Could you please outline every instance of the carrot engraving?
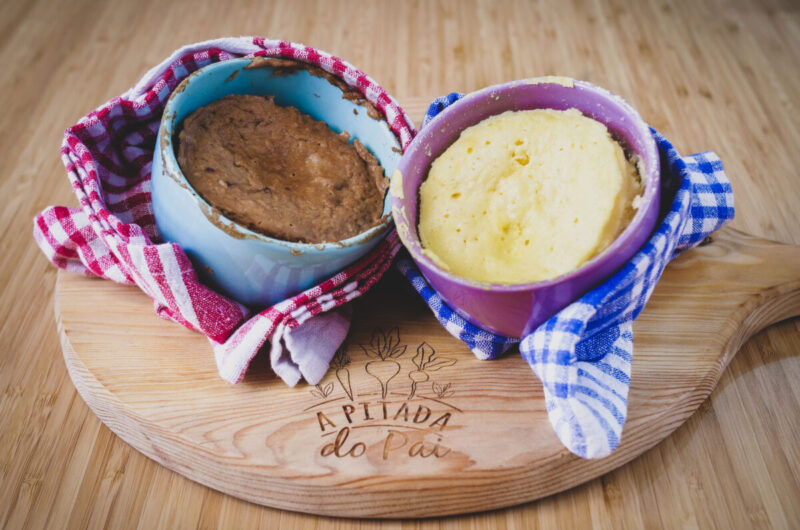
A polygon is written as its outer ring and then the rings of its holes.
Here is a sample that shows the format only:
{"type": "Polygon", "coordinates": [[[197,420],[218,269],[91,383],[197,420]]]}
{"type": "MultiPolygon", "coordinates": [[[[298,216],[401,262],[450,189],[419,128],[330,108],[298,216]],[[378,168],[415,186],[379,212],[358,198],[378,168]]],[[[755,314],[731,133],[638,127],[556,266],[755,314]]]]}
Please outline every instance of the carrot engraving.
{"type": "Polygon", "coordinates": [[[336,377],[349,399],[352,401],[354,396],[351,384],[350,372],[347,367],[351,364],[351,359],[343,345],[337,350],[331,362],[331,366],[335,371],[336,377]]]}

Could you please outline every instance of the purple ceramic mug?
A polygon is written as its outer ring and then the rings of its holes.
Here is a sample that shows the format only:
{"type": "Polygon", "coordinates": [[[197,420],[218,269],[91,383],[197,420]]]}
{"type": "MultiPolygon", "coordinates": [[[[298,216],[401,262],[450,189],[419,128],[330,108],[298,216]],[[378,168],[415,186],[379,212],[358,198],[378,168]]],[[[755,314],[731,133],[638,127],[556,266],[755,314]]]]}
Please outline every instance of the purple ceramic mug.
{"type": "Polygon", "coordinates": [[[608,278],[635,254],[648,239],[655,226],[659,212],[660,170],[658,151],[650,129],[635,110],[623,100],[603,89],[585,82],[564,78],[547,77],[517,81],[491,86],[468,95],[448,107],[429,122],[407,148],[392,179],[392,196],[393,215],[401,239],[424,276],[450,306],[470,322],[484,329],[510,337],[520,337],[530,332],[567,305],[608,278]],[[642,200],[632,221],[609,247],[574,271],[550,280],[523,284],[494,284],[470,280],[448,273],[423,254],[417,230],[418,216],[418,189],[426,177],[431,163],[455,141],[463,130],[491,116],[511,110],[528,110],[541,108],[561,110],[574,108],[605,125],[611,133],[626,149],[640,157],[644,165],[642,200]]]}

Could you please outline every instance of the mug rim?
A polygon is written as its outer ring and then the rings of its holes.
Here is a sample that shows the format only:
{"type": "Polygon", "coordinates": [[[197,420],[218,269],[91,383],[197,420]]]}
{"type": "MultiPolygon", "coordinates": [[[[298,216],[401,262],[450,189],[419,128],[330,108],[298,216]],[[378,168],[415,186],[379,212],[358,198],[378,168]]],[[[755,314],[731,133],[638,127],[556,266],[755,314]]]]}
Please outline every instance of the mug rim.
{"type": "MultiPolygon", "coordinates": [[[[415,261],[449,281],[465,288],[509,293],[540,290],[565,283],[598,269],[614,254],[630,244],[636,237],[651,209],[659,206],[653,204],[659,195],[660,187],[660,161],[655,140],[649,127],[634,108],[623,99],[603,88],[587,82],[559,76],[545,76],[508,82],[489,86],[466,95],[442,110],[421,129],[404,152],[397,169],[403,182],[412,160],[422,157],[428,157],[423,171],[426,175],[436,157],[430,157],[430,139],[458,113],[477,114],[473,109],[493,98],[528,85],[552,85],[587,91],[621,108],[638,137],[643,141],[645,151],[642,162],[645,166],[645,174],[640,176],[645,187],[639,206],[634,216],[622,232],[605,249],[574,269],[554,278],[534,282],[518,283],[497,283],[474,280],[458,276],[444,269],[422,252],[423,247],[417,229],[419,213],[419,188],[425,180],[424,174],[414,188],[413,200],[417,201],[417,216],[412,233],[406,225],[402,230],[398,225],[398,235],[415,261]]],[[[392,213],[399,224],[408,222],[402,200],[392,193],[392,213]]],[[[470,125],[450,133],[454,138],[444,149],[450,146],[463,130],[489,117],[487,116],[476,120],[469,119],[470,125]]],[[[523,109],[551,108],[545,106],[523,109]]],[[[576,91],[576,96],[580,97],[580,92],[576,91]]],[[[642,246],[650,236],[643,241],[642,246]]]]}
{"type": "MultiPolygon", "coordinates": [[[[310,243],[288,241],[272,237],[253,230],[233,220],[216,207],[207,202],[191,185],[179,165],[175,154],[173,138],[176,127],[176,101],[190,89],[191,82],[215,69],[240,65],[239,69],[243,69],[261,57],[239,57],[211,63],[193,72],[180,82],[171,93],[165,105],[159,127],[158,141],[165,175],[174,180],[189,193],[193,200],[200,206],[200,210],[210,223],[232,238],[254,240],[258,242],[285,247],[293,253],[305,253],[313,250],[320,251],[351,247],[371,241],[384,235],[393,222],[391,198],[389,211],[381,214],[380,221],[366,230],[348,238],[332,242],[310,243]],[[230,235],[229,230],[235,230],[239,235],[230,235]],[[224,224],[227,230],[222,230],[218,224],[224,224]]],[[[395,133],[389,128],[389,133],[393,135],[400,145],[395,133]]],[[[384,174],[384,178],[388,179],[391,185],[391,177],[384,174]]],[[[388,124],[384,114],[382,120],[388,124]]],[[[302,62],[295,58],[288,58],[295,61],[302,62]]]]}

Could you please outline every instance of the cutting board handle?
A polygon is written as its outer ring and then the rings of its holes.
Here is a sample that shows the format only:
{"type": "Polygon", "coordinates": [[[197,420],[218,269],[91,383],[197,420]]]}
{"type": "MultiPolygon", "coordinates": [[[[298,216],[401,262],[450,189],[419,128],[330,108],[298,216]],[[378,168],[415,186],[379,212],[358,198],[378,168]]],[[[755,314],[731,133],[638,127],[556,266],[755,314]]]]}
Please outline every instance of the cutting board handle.
{"type": "Polygon", "coordinates": [[[800,246],[763,239],[732,228],[724,228],[710,236],[710,241],[695,249],[687,252],[672,262],[670,268],[691,268],[691,273],[696,277],[693,283],[698,286],[702,285],[715,295],[709,297],[708,304],[727,305],[734,301],[738,306],[732,308],[730,323],[738,326],[728,342],[723,367],[751,336],[774,323],[800,315],[800,246]]]}

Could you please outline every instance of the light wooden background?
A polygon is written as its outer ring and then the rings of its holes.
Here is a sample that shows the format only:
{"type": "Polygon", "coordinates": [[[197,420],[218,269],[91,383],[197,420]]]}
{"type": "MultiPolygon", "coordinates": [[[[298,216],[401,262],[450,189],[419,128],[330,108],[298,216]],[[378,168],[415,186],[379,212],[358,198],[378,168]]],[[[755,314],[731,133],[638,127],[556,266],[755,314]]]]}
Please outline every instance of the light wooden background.
{"type": "MultiPolygon", "coordinates": [[[[55,274],[30,237],[32,216],[47,204],[75,204],[57,153],[63,130],[88,111],[130,86],[144,71],[181,45],[218,36],[255,34],[303,42],[342,56],[372,75],[399,99],[475,89],[493,83],[542,74],[561,74],[589,80],[623,96],[685,153],[711,148],[721,155],[735,189],[738,214],[734,226],[762,236],[800,245],[800,4],[795,0],[705,2],[623,1],[505,2],[408,2],[258,1],[208,2],[5,0],[0,8],[0,102],[0,509],[0,525],[10,528],[109,527],[373,527],[378,522],[325,519],[263,508],[212,491],[158,466],[122,443],[92,415],[76,393],[66,373],[58,344],[51,297],[55,274]]],[[[619,470],[570,491],[523,506],[484,514],[418,522],[389,522],[388,527],[500,528],[799,527],[800,515],[800,320],[775,325],[746,344],[700,411],[659,446],[619,470]]]]}

